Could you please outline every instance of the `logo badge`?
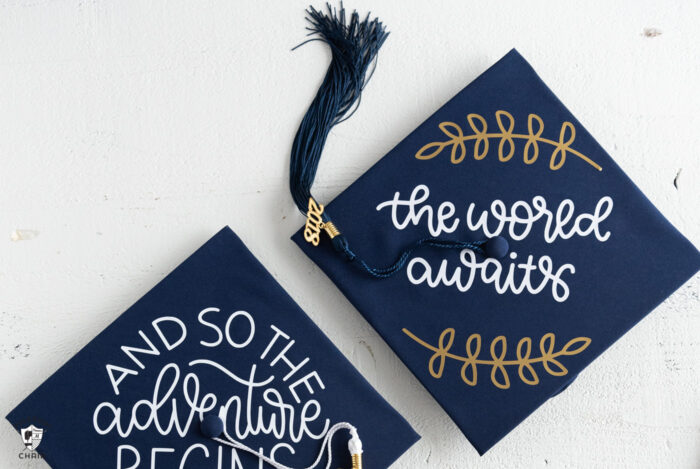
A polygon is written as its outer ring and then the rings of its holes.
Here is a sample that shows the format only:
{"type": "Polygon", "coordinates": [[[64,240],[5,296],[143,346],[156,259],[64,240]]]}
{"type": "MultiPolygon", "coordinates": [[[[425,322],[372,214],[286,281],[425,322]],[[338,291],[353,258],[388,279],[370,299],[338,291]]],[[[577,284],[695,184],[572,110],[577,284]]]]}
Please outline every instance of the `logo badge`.
{"type": "Polygon", "coordinates": [[[21,436],[26,448],[32,451],[36,450],[39,445],[41,441],[43,436],[44,430],[33,425],[28,426],[30,427],[22,428],[21,431],[21,436]]]}

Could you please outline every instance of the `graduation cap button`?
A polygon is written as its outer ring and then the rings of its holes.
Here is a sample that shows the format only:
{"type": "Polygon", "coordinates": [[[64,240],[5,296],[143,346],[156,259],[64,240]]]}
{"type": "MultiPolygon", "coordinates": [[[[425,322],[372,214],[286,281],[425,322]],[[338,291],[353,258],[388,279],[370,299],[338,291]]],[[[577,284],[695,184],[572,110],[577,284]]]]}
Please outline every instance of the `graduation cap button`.
{"type": "Polygon", "coordinates": [[[200,430],[203,436],[210,438],[218,438],[222,434],[224,429],[224,425],[222,419],[215,415],[211,414],[204,417],[200,424],[200,430]]]}
{"type": "Polygon", "coordinates": [[[509,243],[504,237],[500,236],[496,236],[487,240],[483,247],[485,253],[487,257],[499,259],[503,258],[507,254],[509,250],[509,243]]]}

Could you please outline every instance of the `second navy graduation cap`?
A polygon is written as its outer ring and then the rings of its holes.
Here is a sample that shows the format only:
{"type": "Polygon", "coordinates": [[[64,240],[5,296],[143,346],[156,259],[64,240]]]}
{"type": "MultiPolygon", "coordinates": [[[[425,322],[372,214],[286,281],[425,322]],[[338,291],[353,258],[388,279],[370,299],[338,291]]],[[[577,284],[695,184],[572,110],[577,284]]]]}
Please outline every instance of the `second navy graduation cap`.
{"type": "Polygon", "coordinates": [[[128,469],[192,468],[247,469],[272,466],[263,463],[264,458],[276,460],[276,467],[312,467],[354,467],[347,443],[357,429],[369,467],[386,468],[419,438],[409,425],[363,378],[267,272],[230,228],[224,228],[98,335],[6,416],[27,443],[27,452],[36,450],[55,469],[101,468],[128,469]]]}
{"type": "Polygon", "coordinates": [[[545,84],[517,51],[512,50],[432,115],[326,207],[315,221],[312,211],[306,226],[293,236],[294,241],[316,262],[387,342],[457,424],[481,455],[548,399],[563,390],[588,365],[698,270],[700,254],[659,212],[545,84]],[[390,265],[402,251],[402,257],[391,268],[377,269],[368,265],[390,265]]]}

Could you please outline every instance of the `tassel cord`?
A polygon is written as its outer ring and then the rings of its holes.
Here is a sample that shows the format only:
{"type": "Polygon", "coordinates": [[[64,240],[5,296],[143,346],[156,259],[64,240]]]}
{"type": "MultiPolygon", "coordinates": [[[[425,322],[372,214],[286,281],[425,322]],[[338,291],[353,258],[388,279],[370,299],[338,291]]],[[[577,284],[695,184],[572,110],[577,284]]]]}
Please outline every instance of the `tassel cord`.
{"type": "MultiPolygon", "coordinates": [[[[312,469],[316,468],[326,454],[327,460],[325,469],[330,469],[332,461],[332,439],[335,433],[343,429],[349,430],[353,438],[358,438],[356,428],[351,424],[344,422],[340,422],[329,428],[322,442],[321,448],[315,462],[303,469],[312,469]]],[[[252,454],[271,466],[277,469],[294,469],[258,452],[252,448],[232,438],[224,431],[223,438],[218,437],[212,439],[218,443],[229,446],[235,449],[247,452],[252,454]]],[[[361,452],[361,441],[359,445],[361,452]]]]}
{"type": "Polygon", "coordinates": [[[442,249],[469,249],[482,255],[487,256],[483,247],[488,240],[481,240],[473,242],[461,241],[442,240],[434,238],[424,238],[417,241],[402,251],[396,261],[388,267],[382,268],[377,268],[369,266],[365,261],[357,257],[355,253],[350,249],[345,237],[341,235],[332,240],[335,249],[344,254],[348,261],[355,261],[365,271],[375,278],[386,278],[390,277],[403,268],[408,260],[413,251],[425,246],[442,249]]]}

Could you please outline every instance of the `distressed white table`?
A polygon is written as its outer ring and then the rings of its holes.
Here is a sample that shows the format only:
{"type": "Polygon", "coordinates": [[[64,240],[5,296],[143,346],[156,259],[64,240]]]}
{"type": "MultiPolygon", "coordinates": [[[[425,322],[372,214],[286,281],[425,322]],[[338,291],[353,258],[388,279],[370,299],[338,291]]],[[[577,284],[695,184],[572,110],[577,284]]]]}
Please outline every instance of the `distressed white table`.
{"type": "MultiPolygon", "coordinates": [[[[211,1],[3,0],[0,5],[0,409],[2,416],[219,228],[229,223],[286,289],[370,381],[424,437],[394,465],[398,468],[700,468],[700,280],[691,280],[593,364],[564,394],[549,401],[481,459],[435,402],[326,277],[287,238],[302,222],[286,189],[288,156],[293,134],[324,73],[330,54],[318,43],[289,52],[303,37],[305,1],[252,2],[211,1]]],[[[584,2],[424,2],[355,0],[347,5],[379,15],[392,31],[358,113],[332,133],[314,190],[322,201],[341,191],[446,100],[514,46],[518,48],[551,87],[665,215],[698,246],[700,242],[700,91],[700,4],[696,2],[606,1],[584,2]]],[[[44,462],[18,460],[23,443],[7,422],[0,423],[0,468],[46,467],[44,462]]]]}

